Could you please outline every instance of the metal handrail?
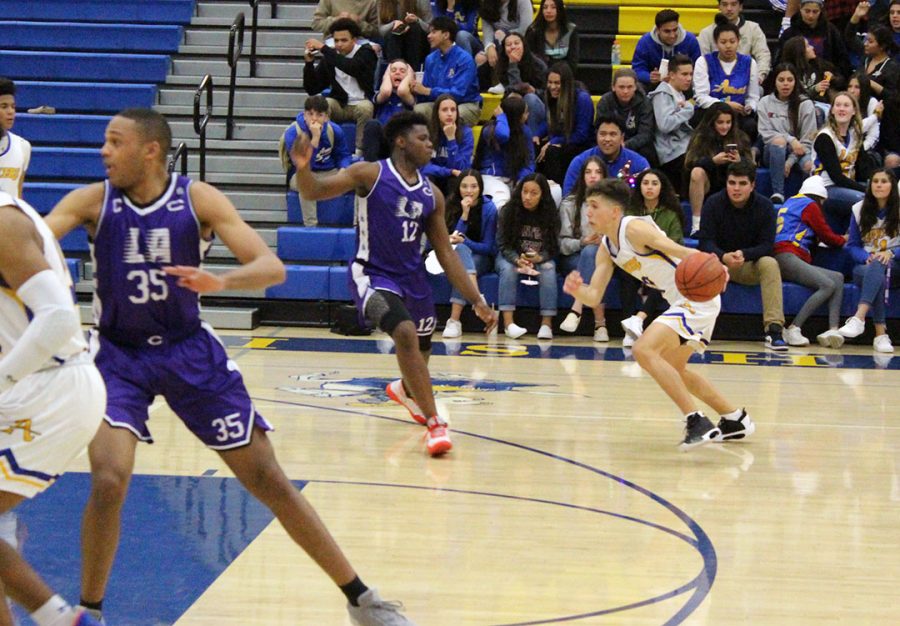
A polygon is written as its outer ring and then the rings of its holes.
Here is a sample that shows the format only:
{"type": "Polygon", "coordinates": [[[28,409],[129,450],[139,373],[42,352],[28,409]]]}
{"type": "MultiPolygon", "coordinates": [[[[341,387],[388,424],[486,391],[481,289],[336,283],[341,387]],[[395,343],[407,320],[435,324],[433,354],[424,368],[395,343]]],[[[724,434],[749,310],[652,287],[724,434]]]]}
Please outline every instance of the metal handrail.
{"type": "Polygon", "coordinates": [[[211,75],[208,74],[204,76],[194,94],[193,124],[195,132],[199,135],[200,181],[205,181],[206,166],[206,128],[212,116],[213,106],[213,81],[211,75]],[[200,106],[201,96],[204,90],[206,91],[206,110],[205,114],[201,119],[200,112],[200,106]]]}
{"type": "Polygon", "coordinates": [[[170,160],[167,169],[170,174],[174,171],[179,160],[181,160],[181,175],[186,177],[188,174],[188,148],[185,142],[180,142],[170,160]]]}
{"type": "Polygon", "coordinates": [[[237,64],[242,53],[245,27],[245,15],[242,11],[235,18],[230,29],[229,35],[228,56],[228,64],[231,69],[230,76],[230,82],[228,100],[228,109],[226,121],[226,139],[230,140],[233,139],[234,124],[234,101],[236,81],[237,64]]]}
{"type": "Polygon", "coordinates": [[[257,41],[258,19],[258,10],[259,0],[249,0],[249,3],[252,10],[251,25],[251,39],[250,62],[250,69],[249,73],[250,77],[255,77],[256,73],[256,55],[257,41]]]}

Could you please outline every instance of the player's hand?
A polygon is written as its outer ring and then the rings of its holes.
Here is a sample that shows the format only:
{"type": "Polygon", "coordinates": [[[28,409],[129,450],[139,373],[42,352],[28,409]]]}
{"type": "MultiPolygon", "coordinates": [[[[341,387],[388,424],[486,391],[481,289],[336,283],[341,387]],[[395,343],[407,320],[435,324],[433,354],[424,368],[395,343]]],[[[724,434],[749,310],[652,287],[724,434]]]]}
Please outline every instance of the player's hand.
{"type": "Polygon", "coordinates": [[[290,157],[295,167],[298,171],[308,168],[310,162],[312,158],[313,148],[310,139],[303,133],[299,133],[290,150],[290,157]]]}
{"type": "Polygon", "coordinates": [[[498,323],[498,316],[497,312],[490,308],[483,299],[473,305],[473,311],[485,325],[485,333],[488,334],[496,328],[498,323]]]}
{"type": "Polygon", "coordinates": [[[220,291],[225,288],[225,280],[219,276],[198,267],[188,266],[170,266],[161,268],[166,274],[179,277],[177,285],[186,288],[198,293],[210,293],[220,291]]]}
{"type": "Polygon", "coordinates": [[[580,287],[584,285],[584,282],[581,275],[577,270],[573,270],[566,278],[563,287],[564,292],[569,295],[575,295],[580,287]]]}

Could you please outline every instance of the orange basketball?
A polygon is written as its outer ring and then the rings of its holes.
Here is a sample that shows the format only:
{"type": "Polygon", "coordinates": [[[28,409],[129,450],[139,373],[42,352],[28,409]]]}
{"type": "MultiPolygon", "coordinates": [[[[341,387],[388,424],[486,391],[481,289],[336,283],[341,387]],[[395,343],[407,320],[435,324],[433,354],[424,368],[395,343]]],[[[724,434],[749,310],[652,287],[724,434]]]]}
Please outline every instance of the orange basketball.
{"type": "Polygon", "coordinates": [[[676,286],[679,292],[691,301],[704,302],[713,299],[723,291],[727,281],[726,269],[716,255],[709,253],[695,253],[682,260],[676,268],[675,275],[676,286]]]}

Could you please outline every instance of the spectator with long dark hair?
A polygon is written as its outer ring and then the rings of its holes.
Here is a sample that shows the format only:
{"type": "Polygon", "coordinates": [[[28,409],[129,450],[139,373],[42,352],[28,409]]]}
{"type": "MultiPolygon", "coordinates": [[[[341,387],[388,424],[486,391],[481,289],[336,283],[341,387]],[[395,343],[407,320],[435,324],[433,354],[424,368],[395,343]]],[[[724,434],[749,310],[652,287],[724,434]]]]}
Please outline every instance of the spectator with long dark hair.
{"type": "MultiPolygon", "coordinates": [[[[647,216],[672,240],[679,244],[683,244],[684,215],[674,187],[668,178],[662,171],[655,169],[648,169],[637,176],[631,203],[624,215],[647,216]]],[[[667,308],[661,292],[642,283],[627,273],[617,268],[623,319],[621,323],[624,332],[623,347],[630,347],[641,335],[647,319],[659,310],[667,308]]]]}
{"type": "MultiPolygon", "coordinates": [[[[884,108],[883,103],[873,95],[870,80],[863,70],[852,73],[847,85],[847,92],[857,100],[862,119],[864,160],[861,166],[860,178],[868,179],[874,169],[883,165],[885,161],[885,153],[878,149],[880,140],[881,118],[884,108]]],[[[891,95],[895,95],[898,90],[893,90],[891,95]]],[[[896,163],[900,166],[900,158],[896,163]]]]}
{"type": "MultiPolygon", "coordinates": [[[[862,43],[856,36],[856,25],[848,23],[845,34],[849,50],[863,57],[858,68],[869,77],[873,93],[878,97],[882,98],[889,97],[890,93],[896,90],[900,81],[900,64],[892,58],[895,48],[892,30],[883,24],[874,24],[870,27],[862,43]]],[[[863,7],[869,3],[860,3],[857,7],[857,12],[863,7]]]]}
{"type": "MultiPolygon", "coordinates": [[[[650,99],[640,88],[636,74],[632,68],[618,68],[613,71],[612,89],[601,97],[596,106],[596,118],[617,116],[625,122],[625,147],[641,154],[652,164],[659,162],[654,145],[654,133],[655,129],[653,105],[650,99]]],[[[669,72],[675,71],[674,59],[670,61],[669,72]]]]}
{"type": "Polygon", "coordinates": [[[824,120],[824,116],[832,99],[842,88],[845,83],[844,76],[834,64],[820,58],[815,49],[805,37],[799,35],[784,41],[781,52],[780,63],[790,64],[795,68],[803,90],[810,99],[823,105],[821,119],[817,118],[819,125],[824,120]]]}
{"type": "Polygon", "coordinates": [[[544,102],[546,110],[546,120],[537,133],[543,145],[536,158],[537,168],[550,179],[561,185],[563,183],[567,164],[576,156],[590,147],[593,136],[593,103],[590,95],[581,83],[576,82],[571,68],[564,62],[557,62],[548,71],[546,88],[544,92],[544,102]]]}
{"type": "MultiPolygon", "coordinates": [[[[447,199],[445,216],[451,244],[455,244],[455,250],[468,274],[477,288],[477,278],[493,270],[497,253],[497,223],[498,211],[491,199],[483,195],[483,181],[479,171],[472,169],[464,169],[455,180],[447,199]]],[[[460,319],[466,301],[457,289],[453,288],[451,292],[451,312],[443,333],[444,338],[458,338],[462,332],[460,319]]]]}
{"type": "Polygon", "coordinates": [[[510,198],[510,187],[516,185],[519,180],[534,172],[534,151],[531,132],[527,125],[528,110],[524,100],[518,94],[512,93],[503,98],[492,120],[485,124],[478,141],[473,162],[484,178],[484,193],[491,196],[499,211],[510,198]]]}
{"type": "Polygon", "coordinates": [[[533,135],[537,136],[539,128],[546,118],[546,111],[541,95],[546,85],[547,65],[531,52],[522,35],[518,33],[509,33],[499,45],[500,53],[497,65],[492,69],[487,65],[482,65],[479,71],[482,78],[482,87],[493,93],[501,93],[514,91],[522,95],[528,107],[529,113],[528,123],[533,135]]]}
{"type": "Polygon", "coordinates": [[[802,94],[796,70],[791,65],[782,63],[776,66],[773,72],[774,91],[759,101],[759,134],[763,144],[763,161],[769,169],[772,187],[771,201],[775,204],[782,204],[785,198],[784,186],[785,180],[796,165],[807,176],[812,170],[812,142],[817,130],[815,108],[811,101],[802,94]]]}
{"type": "Polygon", "coordinates": [[[564,0],[541,0],[540,6],[531,24],[524,35],[531,51],[549,65],[559,62],[564,62],[568,64],[574,73],[577,69],[580,50],[579,36],[576,25],[568,20],[564,0]]]}
{"type": "Polygon", "coordinates": [[[456,101],[451,94],[443,94],[438,97],[432,110],[429,127],[433,148],[435,153],[429,164],[422,168],[422,172],[434,181],[443,191],[447,190],[448,178],[459,176],[460,171],[470,167],[474,148],[474,139],[472,129],[461,122],[456,101]]]}
{"type": "Polygon", "coordinates": [[[514,32],[524,35],[533,18],[533,10],[530,0],[481,0],[479,14],[482,25],[483,41],[486,59],[491,67],[495,67],[499,59],[499,52],[497,47],[509,33],[514,32]]]}
{"type": "Polygon", "coordinates": [[[856,311],[838,331],[845,338],[854,338],[865,332],[865,317],[871,313],[875,328],[874,349],[879,352],[890,353],[894,351],[885,323],[885,289],[900,287],[900,263],[895,256],[900,248],[900,201],[897,178],[891,169],[879,169],[873,174],[864,198],[853,206],[849,238],[846,248],[857,265],[854,269],[854,281],[860,288],[860,300],[856,311]]]}
{"type": "MultiPolygon", "coordinates": [[[[564,276],[577,269],[583,278],[587,281],[594,273],[596,256],[601,237],[595,233],[589,223],[585,198],[587,189],[607,176],[606,165],[600,156],[592,156],[586,160],[573,192],[565,197],[560,204],[560,242],[559,273],[564,276]]],[[[605,306],[602,301],[593,307],[594,319],[594,327],[593,340],[599,342],[608,342],[609,337],[605,322],[605,306]]],[[[561,331],[575,333],[580,324],[584,304],[576,298],[568,314],[560,326],[561,331]]]]}
{"type": "Polygon", "coordinates": [[[559,250],[560,219],[558,210],[551,196],[547,180],[542,174],[534,173],[526,176],[517,184],[508,203],[500,212],[498,231],[499,252],[496,263],[496,268],[499,275],[499,306],[503,319],[506,336],[515,339],[527,333],[526,329],[516,324],[514,320],[519,282],[524,273],[535,273],[539,284],[540,313],[542,318],[538,339],[552,339],[552,321],[557,312],[558,291],[555,258],[559,250]]]}
{"type": "Polygon", "coordinates": [[[478,11],[479,9],[477,0],[431,0],[432,13],[434,17],[449,17],[456,22],[458,29],[454,40],[456,44],[473,56],[483,51],[483,46],[477,32],[478,11]]]}
{"type": "Polygon", "coordinates": [[[824,207],[826,215],[831,215],[838,220],[848,217],[853,204],[863,199],[866,186],[856,180],[856,165],[863,145],[862,122],[856,100],[846,92],[841,92],[834,99],[825,124],[819,131],[813,144],[814,171],[822,176],[828,192],[828,197],[824,207]]]}
{"type": "Polygon", "coordinates": [[[849,58],[844,41],[843,32],[828,20],[823,9],[824,0],[801,0],[800,10],[791,19],[791,26],[784,30],[779,38],[779,42],[782,46],[790,39],[799,35],[804,37],[814,48],[817,57],[834,65],[842,76],[848,76],[850,67],[849,58]]]}

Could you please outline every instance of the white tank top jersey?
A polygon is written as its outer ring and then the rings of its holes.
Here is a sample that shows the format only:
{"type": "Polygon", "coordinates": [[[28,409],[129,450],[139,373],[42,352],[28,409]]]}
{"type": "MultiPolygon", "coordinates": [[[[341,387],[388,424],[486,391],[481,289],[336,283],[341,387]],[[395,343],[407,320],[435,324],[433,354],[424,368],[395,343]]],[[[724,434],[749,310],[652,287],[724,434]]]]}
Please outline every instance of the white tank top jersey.
{"type": "MultiPolygon", "coordinates": [[[[5,281],[0,276],[0,358],[8,353],[25,332],[31,318],[32,314],[5,281]]],[[[44,258],[63,286],[72,293],[73,283],[62,252],[52,232],[38,213],[21,199],[17,199],[6,193],[0,192],[0,206],[15,206],[32,220],[43,243],[44,258]]],[[[61,363],[70,357],[86,350],[87,342],[80,328],[66,343],[52,359],[57,363],[61,363]]],[[[75,306],[73,297],[73,310],[75,306]]]]}
{"type": "Polygon", "coordinates": [[[19,184],[24,177],[29,165],[31,153],[31,144],[26,140],[8,131],[0,140],[0,192],[4,192],[14,197],[19,197],[19,184]]]}
{"type": "Polygon", "coordinates": [[[624,216],[620,222],[618,235],[619,247],[615,247],[607,236],[603,238],[603,243],[615,264],[648,286],[663,292],[663,296],[670,305],[684,298],[675,286],[675,268],[681,260],[672,258],[657,250],[650,250],[646,253],[638,253],[626,236],[628,224],[633,220],[640,220],[646,222],[665,236],[664,232],[655,223],[650,216],[624,216]]]}

